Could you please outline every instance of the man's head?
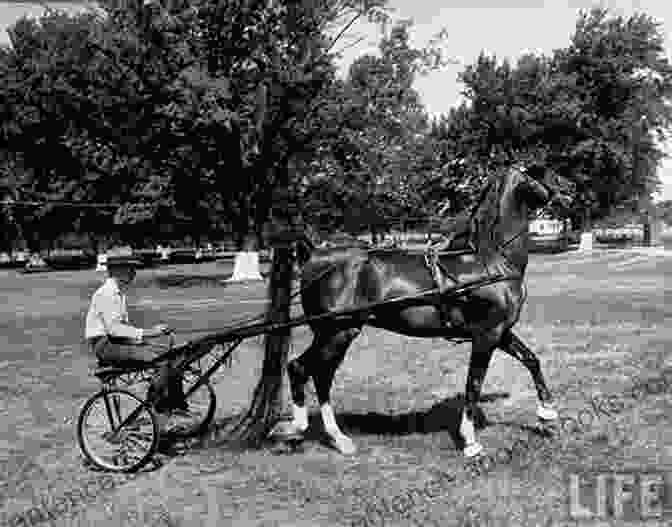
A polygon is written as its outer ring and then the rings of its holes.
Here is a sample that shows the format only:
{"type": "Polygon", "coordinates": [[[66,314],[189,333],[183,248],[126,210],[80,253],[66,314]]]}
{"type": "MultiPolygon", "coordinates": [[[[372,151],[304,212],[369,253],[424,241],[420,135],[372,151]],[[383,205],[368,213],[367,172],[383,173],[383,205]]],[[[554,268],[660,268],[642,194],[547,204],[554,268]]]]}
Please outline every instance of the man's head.
{"type": "Polygon", "coordinates": [[[109,276],[117,280],[122,287],[130,284],[133,280],[136,274],[136,269],[141,263],[132,256],[132,251],[121,249],[122,250],[110,251],[107,254],[107,258],[106,265],[109,276]]]}

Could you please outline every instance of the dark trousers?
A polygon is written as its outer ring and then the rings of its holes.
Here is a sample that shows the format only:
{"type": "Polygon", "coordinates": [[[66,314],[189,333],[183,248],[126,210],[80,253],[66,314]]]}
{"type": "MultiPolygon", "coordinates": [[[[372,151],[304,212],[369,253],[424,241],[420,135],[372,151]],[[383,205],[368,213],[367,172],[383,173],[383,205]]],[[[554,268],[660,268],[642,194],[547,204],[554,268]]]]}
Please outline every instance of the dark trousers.
{"type": "MultiPolygon", "coordinates": [[[[143,365],[151,361],[161,354],[167,351],[165,346],[145,344],[136,344],[127,340],[103,336],[89,339],[89,345],[101,366],[108,365],[119,367],[131,367],[143,365]]],[[[158,367],[158,371],[152,380],[147,396],[148,400],[152,401],[157,411],[163,412],[173,408],[186,408],[186,402],[184,398],[182,387],[182,376],[178,367],[182,357],[178,357],[158,367]]]]}

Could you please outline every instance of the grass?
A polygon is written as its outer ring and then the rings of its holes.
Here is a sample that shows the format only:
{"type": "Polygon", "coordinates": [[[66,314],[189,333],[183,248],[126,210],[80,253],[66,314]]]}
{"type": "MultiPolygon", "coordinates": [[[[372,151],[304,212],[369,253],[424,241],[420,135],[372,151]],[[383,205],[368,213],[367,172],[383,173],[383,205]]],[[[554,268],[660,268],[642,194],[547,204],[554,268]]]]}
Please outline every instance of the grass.
{"type": "MultiPolygon", "coordinates": [[[[636,399],[626,394],[637,378],[655,377],[672,368],[667,349],[671,340],[672,301],[664,286],[672,274],[672,259],[659,257],[641,258],[626,252],[606,251],[586,257],[570,253],[533,257],[527,275],[529,297],[517,331],[538,355],[562,416],[575,416],[590,408],[589,397],[618,396],[623,406],[610,417],[595,418],[586,430],[541,437],[535,420],[536,396],[528,371],[503,354],[495,353],[486,381],[482,406],[487,422],[478,435],[488,452],[531,441],[536,445],[510,462],[475,471],[465,462],[453,441],[468,364],[468,344],[455,345],[436,339],[415,339],[367,328],[351,348],[337,375],[332,393],[338,420],[359,446],[358,454],[345,458],[321,443],[314,393],[309,396],[313,411],[309,435],[299,452],[279,455],[271,450],[237,452],[209,445],[188,444],[180,456],[158,458],[163,466],[133,476],[111,475],[118,486],[69,509],[55,522],[59,525],[251,525],[258,526],[425,525],[458,526],[486,524],[484,518],[511,522],[502,525],[538,526],[567,517],[567,474],[574,467],[617,470],[672,466],[670,392],[636,399]]],[[[88,371],[92,363],[82,343],[83,321],[88,299],[100,280],[92,270],[34,275],[0,274],[0,290],[7,300],[0,308],[0,477],[0,522],[33,506],[38,496],[48,500],[101,479],[102,475],[83,467],[74,439],[74,421],[82,404],[99,387],[88,371]]],[[[146,327],[161,320],[183,331],[186,339],[226,326],[235,318],[252,317],[264,310],[264,284],[226,285],[220,280],[232,270],[216,263],[140,271],[130,316],[146,327]]],[[[220,370],[213,379],[218,395],[218,422],[246,407],[259,372],[262,355],[260,338],[243,343],[230,370],[220,370]]],[[[294,330],[293,354],[301,352],[310,342],[307,328],[294,330]]]]}

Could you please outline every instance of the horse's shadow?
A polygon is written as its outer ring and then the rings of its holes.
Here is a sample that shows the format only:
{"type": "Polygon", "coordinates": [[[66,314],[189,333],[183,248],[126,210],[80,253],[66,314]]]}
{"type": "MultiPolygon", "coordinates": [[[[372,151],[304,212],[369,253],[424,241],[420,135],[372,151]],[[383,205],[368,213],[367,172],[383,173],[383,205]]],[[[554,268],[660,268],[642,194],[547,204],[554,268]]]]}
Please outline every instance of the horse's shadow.
{"type": "MultiPolygon", "coordinates": [[[[447,431],[456,447],[461,450],[465,445],[459,431],[465,400],[464,394],[457,394],[437,403],[428,409],[398,414],[385,414],[377,412],[360,413],[342,412],[335,416],[342,431],[351,436],[377,435],[382,436],[404,436],[414,434],[429,434],[447,431]]],[[[187,450],[192,451],[222,443],[208,439],[213,431],[220,431],[219,437],[226,437],[221,432],[228,430],[235,424],[240,416],[229,416],[219,420],[202,436],[189,444],[187,450]]],[[[548,436],[548,431],[532,426],[506,421],[492,421],[487,418],[481,408],[477,407],[474,423],[476,430],[495,425],[505,425],[542,436],[548,436]]],[[[309,427],[303,435],[302,440],[328,444],[319,412],[309,414],[309,427]]],[[[479,403],[486,403],[510,397],[509,392],[494,392],[480,396],[479,403]]],[[[267,444],[277,444],[283,441],[275,439],[267,444]]],[[[163,454],[172,457],[169,447],[163,454]]],[[[169,439],[167,446],[171,447],[169,439]]]]}
{"type": "MultiPolygon", "coordinates": [[[[349,435],[377,435],[400,436],[415,434],[430,434],[446,430],[458,448],[463,448],[463,441],[459,433],[462,411],[465,404],[464,394],[458,394],[435,404],[429,409],[398,414],[384,414],[376,412],[370,412],[363,414],[345,412],[337,414],[336,418],[343,432],[349,435]]],[[[310,416],[309,427],[305,434],[305,439],[318,440],[325,438],[320,416],[314,413],[310,416]]],[[[487,419],[481,408],[477,407],[474,423],[476,429],[484,428],[492,423],[487,419]]],[[[479,403],[493,402],[499,399],[507,398],[511,395],[506,392],[496,392],[480,396],[479,403]]]]}

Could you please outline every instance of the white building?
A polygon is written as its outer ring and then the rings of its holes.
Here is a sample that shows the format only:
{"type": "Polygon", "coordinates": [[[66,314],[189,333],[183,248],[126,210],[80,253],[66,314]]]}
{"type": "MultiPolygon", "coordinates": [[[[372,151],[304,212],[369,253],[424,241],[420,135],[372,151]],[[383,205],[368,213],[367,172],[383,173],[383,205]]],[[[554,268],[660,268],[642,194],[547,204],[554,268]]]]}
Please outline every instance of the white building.
{"type": "Polygon", "coordinates": [[[557,236],[565,232],[567,228],[567,224],[565,221],[553,218],[546,215],[544,215],[531,221],[529,226],[530,234],[540,236],[545,236],[550,235],[557,236]]]}

